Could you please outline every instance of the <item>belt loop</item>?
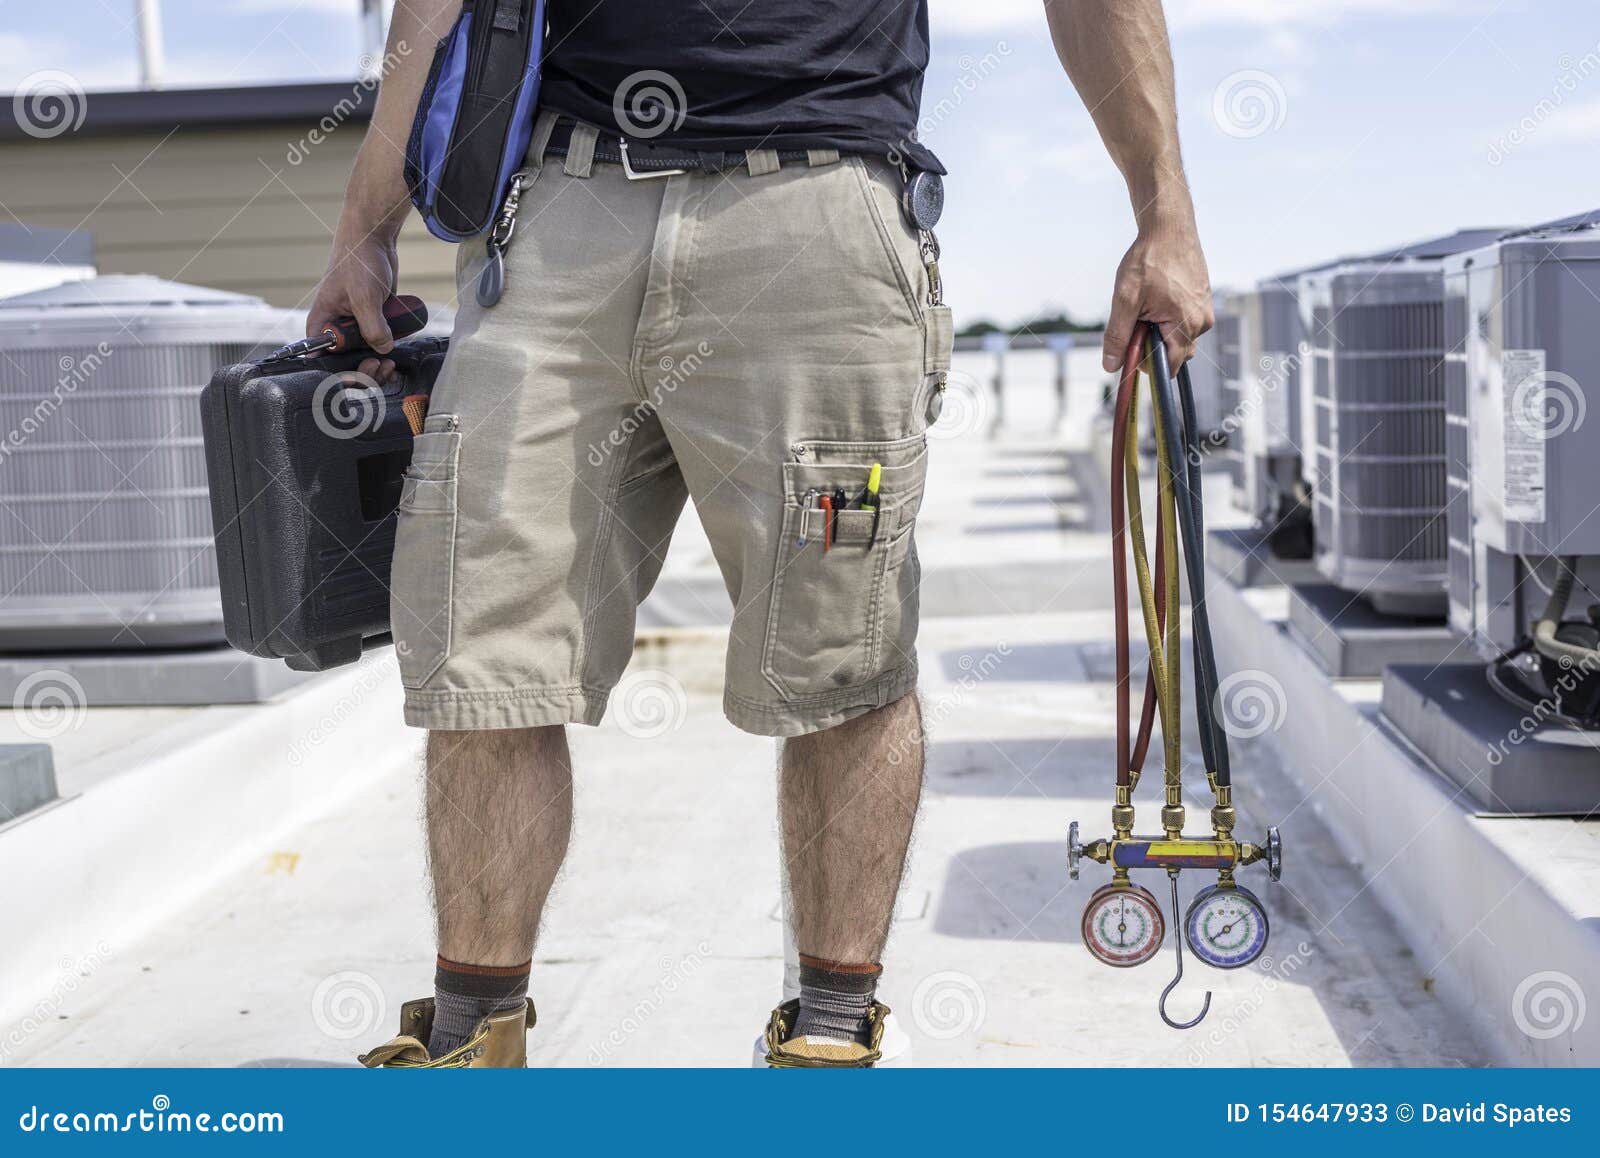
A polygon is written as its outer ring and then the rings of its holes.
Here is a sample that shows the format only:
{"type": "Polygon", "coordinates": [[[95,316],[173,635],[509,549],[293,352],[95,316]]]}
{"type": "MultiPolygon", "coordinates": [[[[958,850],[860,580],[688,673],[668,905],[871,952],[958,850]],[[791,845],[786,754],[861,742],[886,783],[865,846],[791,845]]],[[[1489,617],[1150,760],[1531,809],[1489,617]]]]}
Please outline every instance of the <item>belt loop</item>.
{"type": "Polygon", "coordinates": [[[745,153],[748,172],[751,177],[757,177],[780,171],[780,159],[777,149],[766,148],[749,150],[745,153]]]}
{"type": "Polygon", "coordinates": [[[563,171],[569,176],[580,178],[587,178],[591,176],[595,149],[598,139],[598,130],[593,126],[582,122],[574,125],[568,147],[563,171]]]}
{"type": "Polygon", "coordinates": [[[537,170],[542,167],[544,156],[561,115],[551,110],[544,110],[538,116],[524,163],[526,167],[537,170]]]}
{"type": "Polygon", "coordinates": [[[826,148],[828,149],[807,149],[808,164],[812,167],[820,167],[836,163],[841,159],[838,149],[826,148]]]}

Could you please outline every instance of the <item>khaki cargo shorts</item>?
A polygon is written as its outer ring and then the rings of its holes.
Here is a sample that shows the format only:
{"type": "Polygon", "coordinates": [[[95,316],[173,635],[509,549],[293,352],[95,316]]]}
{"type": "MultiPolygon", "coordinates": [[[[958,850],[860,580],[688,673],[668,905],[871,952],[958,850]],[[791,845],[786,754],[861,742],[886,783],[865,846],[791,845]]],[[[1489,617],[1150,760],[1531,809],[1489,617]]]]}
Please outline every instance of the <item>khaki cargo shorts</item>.
{"type": "Polygon", "coordinates": [[[950,357],[949,309],[931,305],[917,236],[899,213],[900,174],[886,162],[822,153],[777,168],[758,162],[734,171],[629,180],[619,165],[585,162],[577,139],[567,157],[546,157],[523,198],[500,304],[482,309],[473,289],[485,255],[482,241],[461,246],[457,329],[403,488],[393,569],[392,614],[410,725],[436,729],[494,729],[599,721],[633,650],[636,609],[655,583],[686,499],[693,499],[733,604],[724,711],[740,729],[777,737],[821,730],[898,699],[915,689],[919,569],[913,535],[926,475],[926,436],[950,357]],[[872,513],[852,506],[837,517],[830,545],[816,497],[842,489],[854,501],[877,463],[883,468],[875,539],[872,513]]]}

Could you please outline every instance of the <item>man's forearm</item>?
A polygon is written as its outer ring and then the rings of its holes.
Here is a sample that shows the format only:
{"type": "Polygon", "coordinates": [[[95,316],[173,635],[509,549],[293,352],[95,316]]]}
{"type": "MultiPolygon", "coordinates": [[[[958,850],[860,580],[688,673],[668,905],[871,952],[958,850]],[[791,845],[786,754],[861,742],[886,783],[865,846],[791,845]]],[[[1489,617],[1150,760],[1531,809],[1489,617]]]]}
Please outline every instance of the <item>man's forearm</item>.
{"type": "Polygon", "coordinates": [[[1109,373],[1119,369],[1142,321],[1159,326],[1172,364],[1180,365],[1194,353],[1194,342],[1213,322],[1209,282],[1179,148],[1172,57],[1161,0],[1044,0],[1058,56],[1092,116],[1107,149],[1126,181],[1139,233],[1119,266],[1104,338],[1103,365],[1109,373]]]}
{"type": "Polygon", "coordinates": [[[403,170],[405,145],[438,39],[446,35],[462,7],[462,0],[396,0],[391,21],[382,80],[375,112],[348,183],[340,233],[395,235],[410,211],[403,170]]]}
{"type": "Polygon", "coordinates": [[[1085,103],[1112,158],[1126,180],[1136,217],[1142,228],[1175,213],[1186,217],[1193,214],[1180,155],[1171,53],[1161,0],[1045,0],[1052,36],[1061,62],[1085,103]]]}
{"type": "MultiPolygon", "coordinates": [[[[448,33],[462,6],[462,0],[397,0],[393,12],[376,108],[347,184],[344,202],[332,242],[328,267],[314,294],[307,316],[307,334],[316,334],[338,317],[354,316],[360,324],[363,341],[374,351],[386,353],[393,348],[393,336],[381,310],[386,297],[395,292],[398,275],[397,237],[411,207],[403,171],[405,146],[438,40],[448,33]]],[[[393,374],[393,364],[373,359],[362,364],[361,373],[393,374]]]]}

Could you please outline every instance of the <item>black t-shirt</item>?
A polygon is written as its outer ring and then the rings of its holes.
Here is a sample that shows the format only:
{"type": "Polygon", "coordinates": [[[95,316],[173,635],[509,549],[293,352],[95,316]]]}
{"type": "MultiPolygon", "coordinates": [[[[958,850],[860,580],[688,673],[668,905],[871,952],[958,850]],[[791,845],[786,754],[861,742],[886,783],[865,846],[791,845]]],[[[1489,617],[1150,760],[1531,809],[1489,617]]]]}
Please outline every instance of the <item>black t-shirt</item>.
{"type": "Polygon", "coordinates": [[[695,149],[736,151],[754,148],[819,148],[902,157],[915,167],[944,171],[934,155],[915,140],[929,41],[926,0],[549,0],[541,100],[546,106],[626,135],[695,149]]]}

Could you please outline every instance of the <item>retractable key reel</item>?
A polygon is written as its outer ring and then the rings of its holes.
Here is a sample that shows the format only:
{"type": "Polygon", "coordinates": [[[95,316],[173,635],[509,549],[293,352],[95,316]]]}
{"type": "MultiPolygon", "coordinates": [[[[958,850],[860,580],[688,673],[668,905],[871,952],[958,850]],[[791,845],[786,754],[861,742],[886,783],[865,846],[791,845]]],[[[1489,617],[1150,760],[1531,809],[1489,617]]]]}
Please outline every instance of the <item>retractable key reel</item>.
{"type": "Polygon", "coordinates": [[[1112,879],[1089,897],[1080,927],[1091,955],[1111,966],[1132,968],[1156,957],[1168,930],[1162,904],[1150,890],[1132,880],[1134,869],[1164,869],[1169,878],[1172,921],[1179,924],[1178,876],[1183,869],[1217,870],[1218,882],[1199,891],[1174,933],[1177,973],[1162,993],[1158,1009],[1165,1024],[1182,1030],[1198,1025],[1210,1010],[1210,991],[1197,1017],[1182,1023],[1167,1014],[1167,999],[1183,978],[1183,942],[1204,962],[1220,969],[1240,968],[1256,960],[1266,948],[1270,927],[1267,911],[1255,894],[1234,879],[1237,868],[1263,861],[1273,882],[1280,878],[1282,855],[1278,829],[1270,827],[1261,845],[1237,841],[1226,731],[1217,718],[1217,675],[1205,599],[1199,434],[1187,368],[1180,369],[1175,388],[1158,328],[1141,323],[1130,343],[1115,405],[1111,472],[1117,692],[1117,763],[1111,837],[1082,844],[1077,820],[1069,827],[1069,876],[1076,881],[1084,858],[1112,866],[1112,879]],[[1186,813],[1182,798],[1179,542],[1190,593],[1197,723],[1207,780],[1214,797],[1210,838],[1184,836],[1186,813]],[[1145,540],[1138,465],[1138,397],[1141,348],[1152,388],[1158,467],[1154,574],[1145,540]],[[1159,713],[1163,742],[1165,799],[1161,812],[1162,836],[1136,836],[1133,798],[1159,713]],[[1127,555],[1130,545],[1150,657],[1137,735],[1131,725],[1127,555]]]}

